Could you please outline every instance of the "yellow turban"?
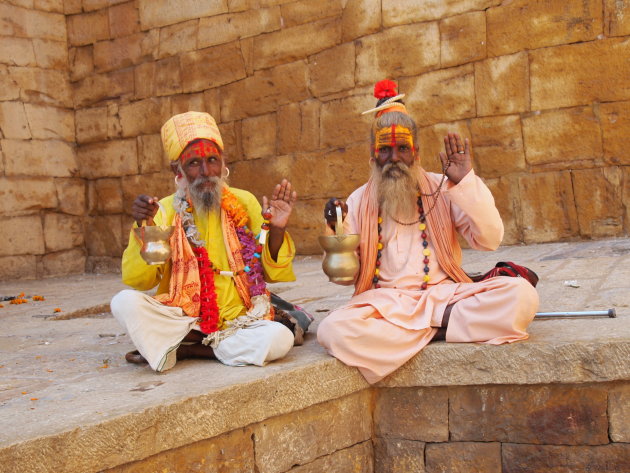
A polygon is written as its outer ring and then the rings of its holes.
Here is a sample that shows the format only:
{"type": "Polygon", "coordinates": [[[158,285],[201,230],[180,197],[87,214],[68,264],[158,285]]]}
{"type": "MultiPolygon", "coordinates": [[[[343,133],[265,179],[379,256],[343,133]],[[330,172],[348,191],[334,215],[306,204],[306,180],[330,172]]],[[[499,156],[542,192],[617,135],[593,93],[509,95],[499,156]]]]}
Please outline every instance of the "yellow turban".
{"type": "Polygon", "coordinates": [[[182,152],[191,141],[202,139],[207,139],[215,142],[220,149],[223,150],[223,142],[215,120],[210,114],[206,113],[192,111],[173,116],[162,126],[161,135],[164,150],[171,161],[178,160],[182,152]]]}

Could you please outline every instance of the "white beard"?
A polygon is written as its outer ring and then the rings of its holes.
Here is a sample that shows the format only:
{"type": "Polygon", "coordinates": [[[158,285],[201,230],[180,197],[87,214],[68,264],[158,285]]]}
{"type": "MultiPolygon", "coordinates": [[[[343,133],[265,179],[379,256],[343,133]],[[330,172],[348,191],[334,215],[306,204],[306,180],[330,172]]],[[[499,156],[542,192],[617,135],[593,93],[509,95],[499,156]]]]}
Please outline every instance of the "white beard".
{"type": "Polygon", "coordinates": [[[415,160],[412,166],[408,166],[401,162],[397,163],[389,163],[382,168],[375,164],[373,165],[372,174],[374,180],[377,186],[379,204],[382,212],[398,220],[405,221],[410,221],[418,217],[417,204],[417,182],[415,176],[417,168],[420,165],[415,160]]]}

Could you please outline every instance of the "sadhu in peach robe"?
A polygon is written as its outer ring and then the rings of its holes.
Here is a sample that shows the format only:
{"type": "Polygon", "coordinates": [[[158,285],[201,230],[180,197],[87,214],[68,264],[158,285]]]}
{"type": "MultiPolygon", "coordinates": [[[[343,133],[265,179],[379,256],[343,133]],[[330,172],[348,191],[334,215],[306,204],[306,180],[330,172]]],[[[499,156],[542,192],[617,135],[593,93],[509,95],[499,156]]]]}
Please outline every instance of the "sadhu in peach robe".
{"type": "MultiPolygon", "coordinates": [[[[418,225],[401,225],[384,215],[381,234],[383,244],[378,289],[364,282],[363,293],[359,289],[346,305],[331,312],[320,324],[317,333],[319,342],[334,356],[346,364],[357,367],[369,383],[375,383],[394,371],[416,354],[435,336],[447,304],[455,303],[452,309],[446,335],[446,342],[479,342],[491,344],[509,343],[529,338],[526,329],[537,311],[539,298],[536,290],[523,278],[499,276],[480,282],[456,282],[439,264],[436,257],[435,238],[445,238],[428,223],[429,283],[427,290],[421,290],[424,273],[421,232],[418,225]]],[[[503,237],[503,225],[489,190],[472,170],[456,185],[447,181],[442,191],[444,216],[450,216],[454,229],[475,249],[488,251],[497,249],[503,237]]],[[[361,212],[365,213],[365,204],[361,207],[369,183],[353,192],[347,200],[348,214],[343,224],[347,233],[361,233],[361,212]]],[[[461,262],[461,251],[454,236],[449,242],[454,256],[449,264],[461,262]]],[[[431,189],[436,188],[441,176],[422,171],[431,189]]],[[[361,254],[365,265],[366,239],[362,233],[361,254]]],[[[458,265],[459,280],[470,281],[458,265]]],[[[428,209],[431,200],[425,200],[423,208],[428,209]]]]}

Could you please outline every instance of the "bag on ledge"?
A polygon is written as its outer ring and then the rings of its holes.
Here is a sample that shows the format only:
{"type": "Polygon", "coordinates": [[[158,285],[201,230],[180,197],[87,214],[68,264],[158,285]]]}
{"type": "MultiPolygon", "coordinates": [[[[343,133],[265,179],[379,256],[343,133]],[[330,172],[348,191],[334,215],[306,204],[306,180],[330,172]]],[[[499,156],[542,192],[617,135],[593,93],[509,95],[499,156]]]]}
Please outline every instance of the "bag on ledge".
{"type": "Polygon", "coordinates": [[[527,280],[534,288],[538,284],[539,278],[535,272],[526,267],[518,265],[512,262],[498,262],[495,267],[486,273],[485,274],[470,276],[474,283],[498,276],[521,277],[527,280]]]}

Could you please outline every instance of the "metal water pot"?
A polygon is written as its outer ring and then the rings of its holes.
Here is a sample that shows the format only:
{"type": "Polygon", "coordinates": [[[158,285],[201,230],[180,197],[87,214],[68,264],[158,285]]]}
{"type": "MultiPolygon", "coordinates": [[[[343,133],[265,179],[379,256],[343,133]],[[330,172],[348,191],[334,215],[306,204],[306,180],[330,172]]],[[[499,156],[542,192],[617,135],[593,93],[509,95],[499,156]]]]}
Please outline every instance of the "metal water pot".
{"type": "MultiPolygon", "coordinates": [[[[144,261],[150,265],[160,265],[166,263],[171,256],[171,249],[169,240],[174,230],[174,226],[161,225],[159,226],[155,225],[147,226],[144,219],[141,226],[134,229],[135,234],[142,243],[140,254],[144,261]]],[[[166,221],[166,214],[165,210],[161,204],[159,204],[163,217],[163,221],[166,221]]]]}
{"type": "Polygon", "coordinates": [[[318,238],[319,243],[325,253],[322,268],[324,272],[329,278],[331,282],[342,285],[352,285],[360,268],[359,258],[355,252],[360,242],[360,235],[356,234],[343,234],[341,215],[341,208],[336,206],[337,215],[336,234],[331,236],[323,235],[318,238]]]}

